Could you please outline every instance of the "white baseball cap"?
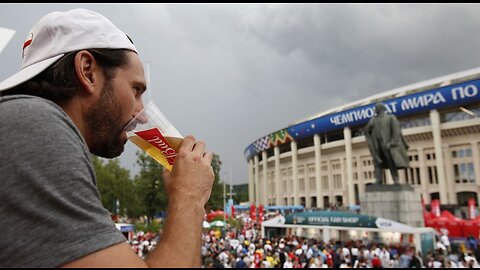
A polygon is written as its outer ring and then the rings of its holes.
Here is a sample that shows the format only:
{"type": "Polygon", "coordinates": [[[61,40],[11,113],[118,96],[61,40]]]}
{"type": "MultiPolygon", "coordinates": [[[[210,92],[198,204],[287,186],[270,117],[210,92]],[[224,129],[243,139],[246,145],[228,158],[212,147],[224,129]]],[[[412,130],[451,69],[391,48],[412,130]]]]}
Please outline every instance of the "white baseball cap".
{"type": "Polygon", "coordinates": [[[53,12],[46,15],[35,24],[29,33],[23,46],[22,61],[20,71],[0,83],[0,91],[6,90],[16,86],[34,77],[43,71],[67,53],[78,50],[94,48],[125,49],[138,53],[132,41],[125,33],[120,30],[109,20],[99,13],[85,9],[78,8],[63,12],[53,12]]]}

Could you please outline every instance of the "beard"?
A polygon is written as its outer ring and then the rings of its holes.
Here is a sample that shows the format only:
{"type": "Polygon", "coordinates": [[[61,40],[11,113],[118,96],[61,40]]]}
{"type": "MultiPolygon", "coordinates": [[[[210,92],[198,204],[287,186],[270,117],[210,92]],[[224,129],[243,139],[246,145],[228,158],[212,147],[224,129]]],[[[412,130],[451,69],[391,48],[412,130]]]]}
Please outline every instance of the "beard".
{"type": "Polygon", "coordinates": [[[114,158],[119,156],[124,150],[124,146],[126,142],[122,140],[120,135],[124,130],[125,125],[122,121],[122,110],[117,99],[113,93],[113,88],[110,82],[106,81],[104,85],[99,100],[95,102],[87,112],[86,117],[89,133],[93,136],[90,148],[90,152],[98,156],[106,158],[114,158]]]}

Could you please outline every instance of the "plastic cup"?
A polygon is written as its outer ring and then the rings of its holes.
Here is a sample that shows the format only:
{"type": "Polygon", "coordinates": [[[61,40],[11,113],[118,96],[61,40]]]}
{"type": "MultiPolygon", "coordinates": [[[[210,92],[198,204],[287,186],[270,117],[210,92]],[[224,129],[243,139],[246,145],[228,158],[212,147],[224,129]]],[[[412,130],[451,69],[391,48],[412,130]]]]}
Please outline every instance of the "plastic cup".
{"type": "Polygon", "coordinates": [[[160,164],[169,170],[172,170],[177,154],[178,150],[183,141],[183,137],[164,115],[155,104],[151,101],[127,124],[125,128],[128,140],[132,142],[160,164]]]}

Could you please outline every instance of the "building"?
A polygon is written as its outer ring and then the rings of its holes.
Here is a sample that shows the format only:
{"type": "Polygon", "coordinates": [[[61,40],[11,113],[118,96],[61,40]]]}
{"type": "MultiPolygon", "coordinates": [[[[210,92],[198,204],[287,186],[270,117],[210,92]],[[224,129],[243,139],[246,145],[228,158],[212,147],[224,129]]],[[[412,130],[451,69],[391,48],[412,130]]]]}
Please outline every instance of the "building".
{"type": "MultiPolygon", "coordinates": [[[[262,137],[248,146],[244,153],[248,163],[249,187],[249,202],[258,205],[302,205],[309,209],[323,209],[333,205],[350,206],[360,205],[367,184],[375,183],[373,163],[362,130],[374,113],[374,103],[381,102],[386,103],[388,112],[394,114],[401,123],[403,134],[409,145],[410,168],[399,171],[401,183],[410,183],[422,197],[427,206],[433,199],[439,199],[443,207],[459,209],[466,208],[468,199],[475,198],[477,205],[480,197],[480,155],[479,151],[480,135],[480,68],[477,68],[398,88],[329,110],[262,137]]],[[[387,183],[393,183],[389,172],[385,170],[387,183]]]]}

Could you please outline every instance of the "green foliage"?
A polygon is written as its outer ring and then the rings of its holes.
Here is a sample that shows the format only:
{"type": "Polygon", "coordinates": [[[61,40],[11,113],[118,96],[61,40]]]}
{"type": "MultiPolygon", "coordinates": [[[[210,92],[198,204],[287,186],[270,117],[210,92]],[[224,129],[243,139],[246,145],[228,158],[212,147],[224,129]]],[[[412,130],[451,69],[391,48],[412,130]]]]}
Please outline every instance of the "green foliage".
{"type": "Polygon", "coordinates": [[[217,221],[215,220],[225,221],[225,216],[223,215],[218,215],[214,217],[213,217],[210,222],[217,221]]]}
{"type": "Polygon", "coordinates": [[[151,232],[156,233],[160,232],[158,231],[163,228],[163,223],[161,222],[157,219],[154,219],[150,222],[143,222],[139,220],[136,222],[135,223],[135,230],[146,232],[151,232]]]}
{"type": "Polygon", "coordinates": [[[167,197],[163,183],[163,166],[162,166],[152,158],[143,152],[137,151],[137,162],[140,166],[140,172],[134,179],[134,191],[136,198],[141,203],[141,212],[148,216],[149,220],[152,220],[153,216],[161,211],[167,210],[167,197]]]}
{"type": "MultiPolygon", "coordinates": [[[[148,218],[147,224],[150,224],[156,214],[166,210],[167,206],[167,195],[164,188],[163,181],[163,167],[149,156],[142,151],[137,151],[137,163],[140,167],[139,174],[132,179],[128,170],[121,167],[118,159],[105,160],[95,156],[92,157],[97,179],[97,186],[101,195],[102,205],[113,214],[131,217],[138,217],[146,215],[148,218]],[[117,200],[119,204],[117,208],[117,200]]],[[[212,165],[215,175],[215,179],[209,201],[207,203],[207,209],[223,209],[223,183],[220,179],[220,171],[222,163],[218,155],[214,154],[212,165]]]]}
{"type": "Polygon", "coordinates": [[[227,217],[227,222],[232,228],[236,228],[238,230],[236,231],[241,231],[243,228],[243,223],[241,222],[242,221],[237,219],[230,217],[228,219],[227,217]]]}
{"type": "Polygon", "coordinates": [[[121,167],[118,159],[112,159],[105,162],[97,156],[92,156],[94,167],[96,172],[97,182],[97,186],[100,193],[103,206],[114,214],[127,215],[129,211],[135,207],[135,199],[131,191],[133,187],[132,181],[130,180],[129,171],[121,167]],[[117,205],[117,200],[118,202],[118,208],[117,205]]]}
{"type": "Polygon", "coordinates": [[[220,160],[219,156],[216,154],[214,154],[212,162],[212,166],[215,174],[215,178],[214,183],[212,188],[212,192],[209,200],[207,203],[206,208],[215,210],[219,209],[223,210],[223,182],[221,182],[220,177],[220,171],[222,162],[220,160]]]}
{"type": "Polygon", "coordinates": [[[238,204],[242,202],[248,202],[249,198],[248,197],[248,184],[243,184],[239,185],[233,185],[233,191],[235,194],[233,197],[234,201],[238,204]]]}

